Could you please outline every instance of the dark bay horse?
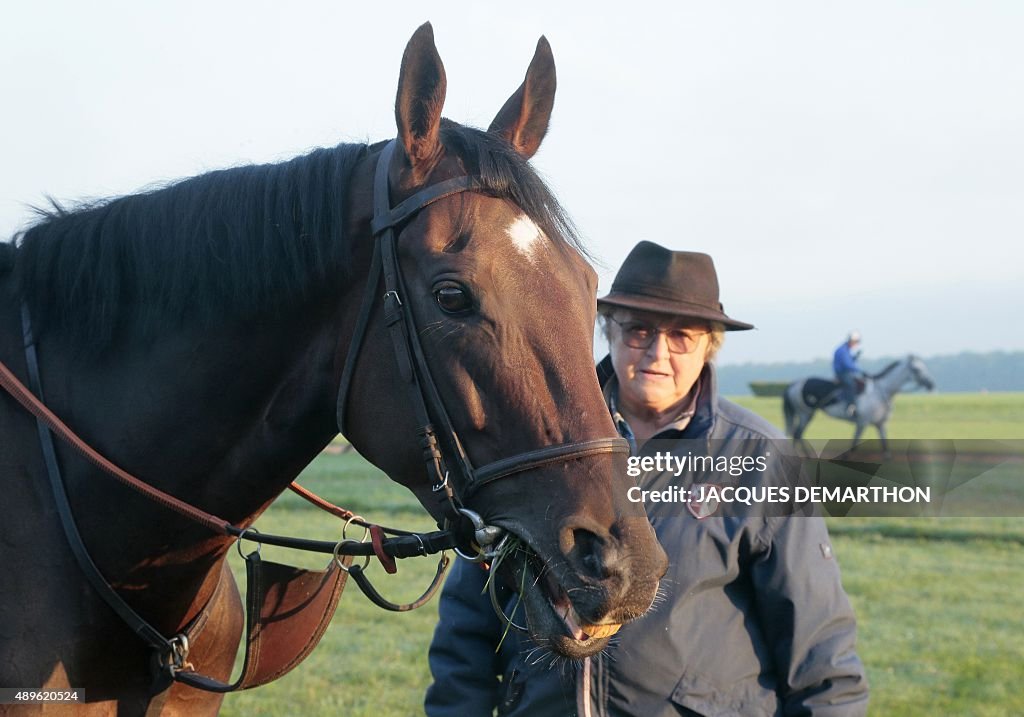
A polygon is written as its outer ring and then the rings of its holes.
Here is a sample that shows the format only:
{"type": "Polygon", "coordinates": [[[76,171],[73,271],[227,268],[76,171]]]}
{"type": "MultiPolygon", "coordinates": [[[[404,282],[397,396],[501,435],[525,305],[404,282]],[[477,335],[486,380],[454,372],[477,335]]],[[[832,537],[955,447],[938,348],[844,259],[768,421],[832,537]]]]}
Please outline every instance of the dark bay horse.
{"type": "MultiPolygon", "coordinates": [[[[212,172],[157,190],[66,211],[57,208],[0,252],[0,361],[25,380],[22,306],[31,317],[46,405],[96,450],[145,482],[242,527],[251,523],[336,434],[339,412],[352,445],[393,479],[409,487],[439,522],[447,515],[425,475],[416,417],[379,293],[374,294],[357,354],[351,348],[375,253],[372,197],[383,144],[324,148],[284,163],[212,172]],[[345,364],[351,364],[351,388],[338,404],[345,364]]],[[[555,91],[554,63],[543,37],[523,82],[484,133],[440,118],[447,82],[428,24],[411,38],[402,60],[396,104],[398,138],[382,168],[392,205],[470,175],[469,191],[443,192],[395,226],[398,268],[425,362],[459,439],[450,438],[475,466],[502,465],[503,459],[525,456],[514,473],[470,491],[455,475],[453,488],[488,524],[508,530],[529,545],[534,555],[515,577],[524,580],[529,629],[535,639],[568,656],[592,655],[608,642],[572,628],[581,624],[609,627],[639,617],[651,604],[666,563],[641,508],[629,502],[624,453],[560,450],[599,443],[616,435],[591,364],[596,279],[559,204],[527,163],[546,133],[555,91]]],[[[157,695],[151,691],[147,648],[96,594],[69,550],[47,481],[35,420],[5,393],[0,394],[0,686],[86,688],[81,714],[215,714],[222,697],[177,683],[157,695]]],[[[224,681],[229,677],[243,623],[235,583],[216,591],[231,541],[121,486],[58,440],[55,450],[75,522],[93,562],[118,595],[165,636],[174,635],[206,605],[208,624],[188,656],[197,669],[224,681]]]]}

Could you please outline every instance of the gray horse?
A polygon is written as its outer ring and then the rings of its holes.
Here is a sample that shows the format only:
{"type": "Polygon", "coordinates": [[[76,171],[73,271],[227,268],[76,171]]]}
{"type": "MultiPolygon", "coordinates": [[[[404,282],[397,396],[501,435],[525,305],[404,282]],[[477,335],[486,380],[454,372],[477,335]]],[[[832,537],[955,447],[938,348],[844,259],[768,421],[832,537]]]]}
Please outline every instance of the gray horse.
{"type": "Polygon", "coordinates": [[[836,418],[857,423],[853,442],[858,442],[866,425],[873,425],[877,428],[883,449],[887,451],[887,439],[885,425],[891,413],[892,397],[907,384],[913,382],[915,387],[933,390],[935,385],[923,361],[914,355],[909,355],[904,359],[894,362],[877,374],[865,378],[863,391],[857,394],[855,414],[848,416],[838,382],[819,378],[807,378],[796,381],[789,385],[784,393],[783,404],[787,435],[800,440],[815,411],[819,409],[836,418]]]}

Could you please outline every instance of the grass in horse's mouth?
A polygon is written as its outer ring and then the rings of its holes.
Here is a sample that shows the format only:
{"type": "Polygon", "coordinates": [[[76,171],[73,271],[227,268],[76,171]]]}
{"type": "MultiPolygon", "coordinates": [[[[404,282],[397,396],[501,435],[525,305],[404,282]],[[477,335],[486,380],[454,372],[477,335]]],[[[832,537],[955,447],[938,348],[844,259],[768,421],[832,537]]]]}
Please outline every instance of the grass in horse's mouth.
{"type": "Polygon", "coordinates": [[[535,553],[520,538],[510,533],[500,542],[495,555],[491,562],[483,593],[492,589],[492,583],[496,578],[498,570],[501,564],[513,558],[516,553],[522,552],[522,566],[519,571],[521,575],[516,601],[507,620],[504,632],[496,647],[495,652],[498,653],[513,623],[512,619],[522,599],[523,592],[526,586],[527,568],[527,562],[531,556],[535,557],[535,553]]]}

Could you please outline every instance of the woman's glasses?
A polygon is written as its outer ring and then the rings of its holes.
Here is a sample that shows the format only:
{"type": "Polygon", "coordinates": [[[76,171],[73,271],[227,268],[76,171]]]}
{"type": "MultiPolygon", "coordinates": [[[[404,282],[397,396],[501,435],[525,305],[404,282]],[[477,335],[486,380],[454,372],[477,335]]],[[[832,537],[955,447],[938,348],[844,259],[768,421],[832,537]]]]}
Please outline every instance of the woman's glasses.
{"type": "Polygon", "coordinates": [[[665,334],[669,351],[678,354],[690,354],[698,347],[700,337],[710,332],[697,332],[680,328],[674,328],[662,329],[646,323],[635,321],[620,321],[608,316],[609,320],[620,327],[623,344],[631,348],[647,350],[653,343],[659,334],[665,334]]]}

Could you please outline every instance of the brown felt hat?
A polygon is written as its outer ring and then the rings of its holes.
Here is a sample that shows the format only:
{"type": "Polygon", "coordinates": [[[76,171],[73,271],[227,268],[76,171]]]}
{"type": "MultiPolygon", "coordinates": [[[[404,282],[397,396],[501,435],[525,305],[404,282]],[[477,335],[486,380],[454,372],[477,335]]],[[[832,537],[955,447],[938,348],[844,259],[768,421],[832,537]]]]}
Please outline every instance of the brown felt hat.
{"type": "Polygon", "coordinates": [[[670,250],[648,241],[642,241],[630,252],[616,276],[608,295],[598,299],[598,305],[602,304],[689,318],[694,318],[720,322],[729,330],[752,330],[753,325],[732,319],[725,314],[719,298],[719,286],[712,258],[703,253],[670,250]]]}

